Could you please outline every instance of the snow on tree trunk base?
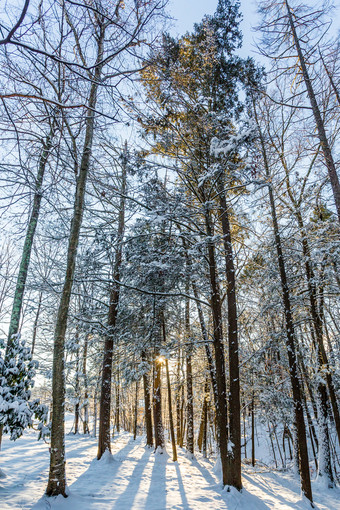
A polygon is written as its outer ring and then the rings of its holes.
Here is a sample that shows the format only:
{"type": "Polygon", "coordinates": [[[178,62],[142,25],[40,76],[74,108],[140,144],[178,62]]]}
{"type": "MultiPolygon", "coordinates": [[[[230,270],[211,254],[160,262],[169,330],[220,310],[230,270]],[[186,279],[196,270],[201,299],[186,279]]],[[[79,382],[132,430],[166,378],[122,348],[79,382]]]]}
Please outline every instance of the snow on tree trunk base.
{"type": "Polygon", "coordinates": [[[103,464],[109,464],[115,461],[114,457],[111,452],[107,449],[103,454],[102,457],[97,461],[103,464]]]}
{"type": "Polygon", "coordinates": [[[158,446],[154,451],[155,459],[158,462],[162,462],[166,463],[169,459],[170,458],[168,453],[165,447],[158,446]]]}
{"type": "Polygon", "coordinates": [[[186,451],[185,455],[185,459],[186,458],[190,460],[196,460],[196,458],[194,454],[195,453],[189,452],[191,451],[186,451]]]}

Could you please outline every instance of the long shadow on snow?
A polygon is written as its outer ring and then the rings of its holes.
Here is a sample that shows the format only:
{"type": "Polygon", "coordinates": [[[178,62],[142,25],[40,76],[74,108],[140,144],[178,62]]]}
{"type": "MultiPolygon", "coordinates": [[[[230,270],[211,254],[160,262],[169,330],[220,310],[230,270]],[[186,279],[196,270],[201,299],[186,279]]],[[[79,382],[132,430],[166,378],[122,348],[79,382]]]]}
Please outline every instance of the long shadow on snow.
{"type": "MultiPolygon", "coordinates": [[[[110,487],[114,481],[122,465],[123,460],[128,458],[128,453],[136,447],[135,442],[131,439],[125,446],[114,454],[113,457],[103,458],[101,460],[93,459],[86,471],[85,471],[69,486],[70,494],[82,499],[90,497],[91,499],[95,497],[100,500],[101,496],[105,490],[107,491],[106,487],[110,487]],[[93,483],[94,477],[96,481],[96,486],[93,488],[93,483]]],[[[32,510],[46,508],[47,503],[44,494],[36,503],[32,506],[32,510]]]]}
{"type": "Polygon", "coordinates": [[[177,476],[178,481],[178,485],[184,509],[189,508],[189,504],[187,499],[183,482],[182,477],[180,470],[180,465],[179,467],[178,462],[176,462],[175,465],[177,476]]]}
{"type": "MultiPolygon", "coordinates": [[[[300,509],[298,508],[305,509],[307,504],[303,501],[301,499],[295,502],[290,502],[285,498],[280,495],[279,491],[287,488],[282,482],[274,480],[277,485],[278,485],[277,490],[273,487],[271,487],[267,481],[261,476],[262,482],[257,479],[256,480],[247,474],[242,474],[243,478],[249,481],[253,486],[257,487],[264,493],[278,500],[288,507],[290,507],[295,510],[300,509]]],[[[299,497],[299,493],[290,487],[288,490],[296,496],[299,497]]],[[[249,495],[252,492],[247,491],[249,495]]]]}
{"type": "MultiPolygon", "coordinates": [[[[221,485],[216,483],[216,481],[211,474],[205,467],[201,465],[197,459],[192,461],[194,466],[200,471],[202,475],[210,485],[209,490],[213,489],[217,493],[226,501],[228,497],[228,492],[222,491],[221,485]]],[[[243,499],[245,503],[250,504],[249,509],[256,510],[270,510],[270,507],[259,498],[250,492],[243,488],[242,493],[239,493],[239,497],[243,499]]],[[[280,499],[285,502],[281,497],[280,499]]],[[[244,477],[243,473],[241,477],[244,477]]]]}
{"type": "Polygon", "coordinates": [[[93,480],[94,471],[95,471],[96,481],[101,480],[100,486],[103,488],[106,485],[111,485],[118,473],[124,460],[129,460],[128,457],[129,453],[136,447],[136,443],[131,439],[125,446],[113,454],[112,457],[106,458],[102,458],[101,460],[93,459],[88,468],[79,478],[72,483],[70,487],[70,492],[76,493],[78,487],[87,487],[86,480],[93,480]]]}
{"type": "Polygon", "coordinates": [[[156,508],[161,510],[166,508],[166,467],[168,459],[168,454],[161,455],[163,454],[155,453],[155,459],[153,469],[152,471],[150,484],[147,497],[144,508],[147,510],[151,508],[156,508]]]}
{"type": "Polygon", "coordinates": [[[153,453],[153,450],[147,447],[144,453],[138,462],[130,476],[129,482],[126,488],[123,493],[119,496],[117,500],[114,504],[113,508],[117,510],[119,509],[124,510],[128,509],[133,508],[133,504],[141,482],[143,473],[150,459],[150,457],[153,453]]]}

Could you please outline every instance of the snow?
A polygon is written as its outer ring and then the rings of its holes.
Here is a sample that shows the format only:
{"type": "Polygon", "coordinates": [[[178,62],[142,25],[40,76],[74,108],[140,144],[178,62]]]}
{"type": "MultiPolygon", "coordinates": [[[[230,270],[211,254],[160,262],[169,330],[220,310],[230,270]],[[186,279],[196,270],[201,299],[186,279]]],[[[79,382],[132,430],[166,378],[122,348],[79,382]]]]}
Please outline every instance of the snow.
{"type": "MultiPolygon", "coordinates": [[[[106,454],[100,461],[96,461],[97,440],[89,436],[77,435],[66,435],[67,462],[66,466],[69,491],[69,498],[46,498],[43,494],[47,484],[49,458],[48,445],[37,441],[37,434],[31,429],[15,442],[11,442],[5,436],[1,453],[1,466],[7,477],[0,480],[0,510],[21,510],[25,509],[40,510],[160,510],[164,509],[217,510],[305,510],[311,507],[301,498],[298,479],[295,474],[270,470],[265,467],[243,465],[243,477],[244,489],[241,494],[235,490],[228,491],[222,488],[218,478],[218,469],[214,471],[214,459],[208,460],[196,453],[195,459],[186,457],[185,450],[179,449],[178,462],[174,463],[171,459],[171,445],[167,446],[168,453],[155,455],[152,449],[145,447],[145,438],[140,436],[134,441],[132,435],[124,432],[114,438],[112,445],[112,455],[106,454]]],[[[316,481],[313,485],[316,508],[320,510],[340,510],[340,489],[326,489],[320,482],[316,481]]]]}

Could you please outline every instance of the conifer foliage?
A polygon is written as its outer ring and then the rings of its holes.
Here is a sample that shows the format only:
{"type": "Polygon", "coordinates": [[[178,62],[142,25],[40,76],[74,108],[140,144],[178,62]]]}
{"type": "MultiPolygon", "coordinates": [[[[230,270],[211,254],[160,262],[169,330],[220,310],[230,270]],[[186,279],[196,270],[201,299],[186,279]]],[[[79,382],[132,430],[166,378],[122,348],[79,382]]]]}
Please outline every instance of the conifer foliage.
{"type": "Polygon", "coordinates": [[[21,436],[26,428],[33,426],[33,420],[37,419],[41,422],[40,429],[47,418],[48,406],[40,404],[39,399],[30,400],[38,363],[32,359],[30,349],[26,346],[24,341],[20,339],[20,335],[16,335],[12,340],[6,357],[4,341],[2,340],[0,344],[0,424],[5,434],[10,434],[11,440],[16,440],[21,436]]]}

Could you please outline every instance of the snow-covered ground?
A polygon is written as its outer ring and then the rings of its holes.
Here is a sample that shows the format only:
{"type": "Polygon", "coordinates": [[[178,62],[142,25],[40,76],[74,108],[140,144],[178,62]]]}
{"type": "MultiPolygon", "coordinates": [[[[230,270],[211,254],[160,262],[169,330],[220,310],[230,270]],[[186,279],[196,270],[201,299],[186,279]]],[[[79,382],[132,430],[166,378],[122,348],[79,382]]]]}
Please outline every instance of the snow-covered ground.
{"type": "MultiPolygon", "coordinates": [[[[139,436],[135,442],[130,434],[122,433],[113,440],[112,447],[113,456],[104,458],[100,461],[95,460],[97,444],[93,437],[68,435],[66,439],[67,461],[66,467],[70,496],[66,499],[60,497],[52,499],[43,496],[47,481],[49,457],[48,445],[36,440],[36,434],[30,430],[20,439],[14,443],[5,438],[0,456],[0,465],[8,477],[0,480],[0,510],[32,509],[37,510],[53,509],[64,510],[161,510],[165,509],[216,510],[273,510],[304,509],[311,508],[301,499],[298,481],[294,475],[288,473],[272,472],[264,468],[244,466],[243,475],[244,489],[242,493],[235,491],[227,492],[222,489],[214,472],[213,463],[198,456],[196,460],[185,458],[185,452],[180,450],[178,462],[173,463],[170,456],[154,454],[152,450],[144,448],[144,439],[139,436]]],[[[340,489],[327,490],[319,482],[313,482],[313,489],[317,510],[340,510],[340,489]]]]}

